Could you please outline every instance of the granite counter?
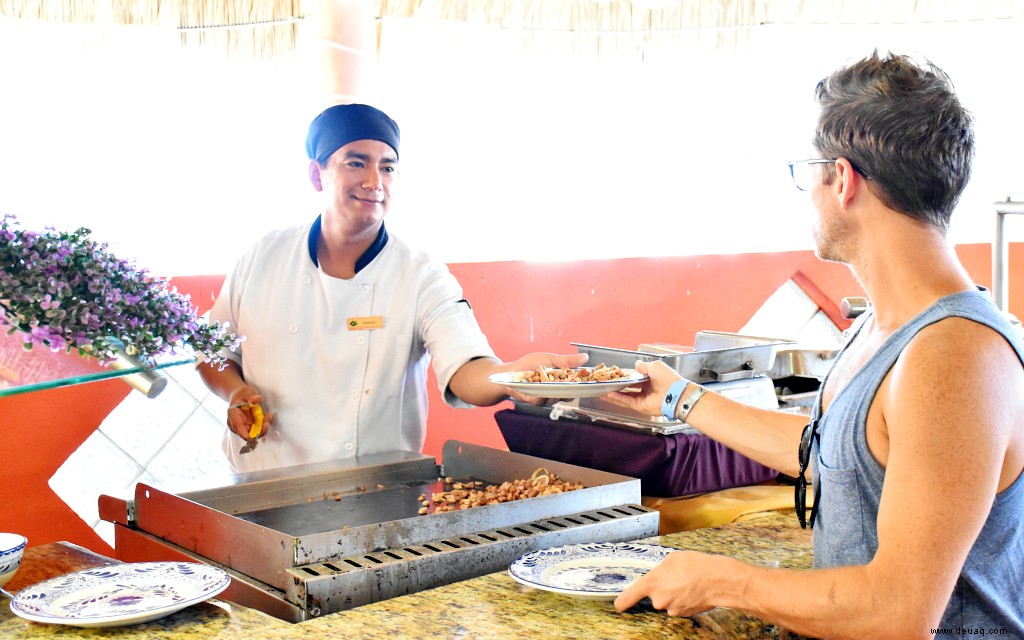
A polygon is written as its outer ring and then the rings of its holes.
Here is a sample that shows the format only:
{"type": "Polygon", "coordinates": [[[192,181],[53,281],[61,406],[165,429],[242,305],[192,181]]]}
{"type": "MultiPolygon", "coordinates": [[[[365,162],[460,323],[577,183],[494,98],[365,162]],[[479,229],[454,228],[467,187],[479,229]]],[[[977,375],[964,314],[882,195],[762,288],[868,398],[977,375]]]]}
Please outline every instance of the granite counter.
{"type": "MultiPolygon", "coordinates": [[[[91,629],[28,622],[12,614],[5,598],[0,609],[0,638],[94,638],[98,637],[182,640],[204,638],[234,640],[346,638],[350,640],[384,638],[542,638],[549,640],[584,638],[630,639],[649,638],[727,638],[748,639],[800,637],[736,610],[718,609],[690,618],[672,618],[660,612],[617,613],[611,603],[576,599],[522,586],[505,573],[500,572],[291,625],[257,611],[214,598],[153,622],[127,627],[91,629]]],[[[743,522],[673,534],[650,540],[669,546],[727,555],[762,565],[795,568],[811,568],[811,531],[800,529],[792,513],[772,513],[743,522]]],[[[77,548],[48,546],[28,552],[24,566],[8,587],[15,591],[52,575],[103,564],[109,560],[77,548]]]]}

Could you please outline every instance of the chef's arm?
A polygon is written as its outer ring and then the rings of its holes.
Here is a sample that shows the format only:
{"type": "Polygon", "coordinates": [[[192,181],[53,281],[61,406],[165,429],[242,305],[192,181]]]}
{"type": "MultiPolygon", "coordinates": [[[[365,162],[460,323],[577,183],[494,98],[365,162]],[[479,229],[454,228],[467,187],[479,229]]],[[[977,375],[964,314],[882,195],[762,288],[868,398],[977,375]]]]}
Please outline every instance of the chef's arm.
{"type": "MultiPolygon", "coordinates": [[[[263,399],[257,388],[245,382],[240,365],[232,360],[227,360],[222,364],[201,363],[197,368],[201,379],[214,394],[228,402],[227,423],[231,430],[244,439],[248,439],[248,434],[254,418],[250,411],[244,411],[236,405],[244,403],[262,404],[263,399]]],[[[264,406],[264,434],[272,418],[264,406]]]]}
{"type": "MultiPolygon", "coordinates": [[[[793,477],[799,474],[798,450],[801,434],[808,421],[808,417],[761,409],[743,404],[716,393],[707,392],[700,397],[686,417],[686,422],[706,435],[732,449],[762,464],[793,477]]],[[[657,416],[662,414],[662,404],[672,384],[682,378],[679,374],[663,362],[657,361],[649,363],[641,362],[636,363],[637,371],[650,375],[650,381],[644,384],[642,393],[615,392],[604,396],[608,401],[631,409],[643,415],[657,416]]],[[[699,386],[690,381],[678,396],[683,399],[689,398],[699,386]]],[[[678,417],[682,400],[676,406],[678,417]]]]}
{"type": "Polygon", "coordinates": [[[494,358],[484,357],[473,359],[462,365],[450,379],[449,388],[452,393],[465,403],[477,406],[490,406],[511,398],[538,405],[544,400],[522,394],[506,387],[490,382],[487,377],[497,373],[516,371],[531,371],[540,366],[558,368],[562,367],[571,368],[582,366],[589,359],[587,354],[560,355],[548,353],[533,353],[507,364],[494,358]]]}
{"type": "Polygon", "coordinates": [[[216,395],[231,404],[235,403],[233,396],[239,393],[244,393],[243,388],[248,386],[242,376],[241,365],[231,360],[226,360],[221,364],[202,363],[197,367],[200,377],[208,388],[216,395]]]}

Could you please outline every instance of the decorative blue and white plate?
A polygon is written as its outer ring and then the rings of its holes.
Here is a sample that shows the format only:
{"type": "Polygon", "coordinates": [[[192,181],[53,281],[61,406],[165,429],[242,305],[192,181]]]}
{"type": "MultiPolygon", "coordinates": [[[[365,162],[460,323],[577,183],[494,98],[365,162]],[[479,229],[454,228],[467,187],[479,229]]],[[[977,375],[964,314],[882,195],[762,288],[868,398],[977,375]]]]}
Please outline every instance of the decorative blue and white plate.
{"type": "Polygon", "coordinates": [[[569,545],[545,549],[523,555],[511,564],[509,573],[517,581],[530,587],[582,598],[602,600],[612,600],[636,580],[660,563],[670,553],[679,549],[656,545],[630,542],[626,543],[598,543],[569,545]]]}
{"type": "Polygon", "coordinates": [[[139,624],[157,619],[216,596],[230,585],[230,576],[221,569],[195,562],[147,562],[121,564],[89,569],[50,579],[18,591],[11,603],[11,609],[16,615],[32,621],[84,627],[109,627],[139,624]]]}

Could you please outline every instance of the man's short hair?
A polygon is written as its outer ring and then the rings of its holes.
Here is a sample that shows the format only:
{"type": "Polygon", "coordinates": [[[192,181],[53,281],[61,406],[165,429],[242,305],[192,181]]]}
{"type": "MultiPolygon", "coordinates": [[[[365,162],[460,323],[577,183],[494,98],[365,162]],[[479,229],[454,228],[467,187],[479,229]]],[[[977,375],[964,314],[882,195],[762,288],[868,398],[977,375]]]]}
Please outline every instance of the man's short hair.
{"type": "Polygon", "coordinates": [[[960,104],[948,75],[930,62],[917,63],[908,56],[892,54],[880,57],[877,50],[871,56],[836,71],[817,84],[816,97],[821,110],[813,144],[824,158],[845,157],[875,182],[877,195],[888,208],[947,230],[951,214],[970,178],[975,139],[972,115],[960,104]]]}

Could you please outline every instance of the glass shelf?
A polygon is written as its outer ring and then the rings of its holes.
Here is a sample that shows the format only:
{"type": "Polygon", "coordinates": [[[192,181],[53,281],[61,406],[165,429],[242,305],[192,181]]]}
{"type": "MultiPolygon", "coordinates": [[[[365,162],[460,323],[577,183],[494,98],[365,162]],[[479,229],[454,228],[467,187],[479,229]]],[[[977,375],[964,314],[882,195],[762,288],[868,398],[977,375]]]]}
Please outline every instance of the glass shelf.
{"type": "Polygon", "coordinates": [[[123,361],[104,366],[93,358],[80,356],[75,352],[69,354],[63,351],[54,352],[38,345],[28,352],[23,348],[20,333],[7,335],[5,327],[0,333],[0,398],[25,393],[115,378],[125,377],[126,380],[152,374],[156,370],[196,362],[195,358],[187,354],[173,354],[161,358],[152,366],[144,366],[136,362],[123,361]]]}

